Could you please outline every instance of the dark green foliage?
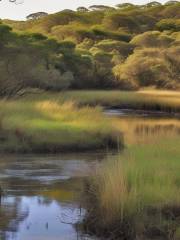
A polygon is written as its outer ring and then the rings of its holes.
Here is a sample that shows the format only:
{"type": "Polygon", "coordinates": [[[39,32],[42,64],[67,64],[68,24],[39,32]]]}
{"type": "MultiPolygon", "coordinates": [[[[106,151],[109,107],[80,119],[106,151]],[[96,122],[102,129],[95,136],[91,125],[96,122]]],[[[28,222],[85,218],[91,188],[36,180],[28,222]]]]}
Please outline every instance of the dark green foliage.
{"type": "Polygon", "coordinates": [[[8,42],[10,39],[12,35],[11,31],[11,27],[8,26],[3,24],[0,24],[0,46],[1,46],[8,42]]]}
{"type": "Polygon", "coordinates": [[[39,12],[31,14],[26,17],[28,21],[29,20],[33,20],[38,19],[44,17],[48,15],[46,12],[39,12]]]}
{"type": "Polygon", "coordinates": [[[34,40],[37,41],[35,40],[39,41],[48,39],[47,38],[46,36],[40,33],[32,33],[31,35],[30,33],[28,37],[31,37],[33,41],[34,40]]]}
{"type": "Polygon", "coordinates": [[[89,10],[87,8],[83,7],[78,7],[77,10],[79,12],[88,12],[89,10]]]}
{"type": "Polygon", "coordinates": [[[59,55],[65,56],[68,51],[74,51],[74,44],[69,42],[65,42],[59,43],[53,39],[49,39],[41,34],[24,34],[20,35],[12,32],[10,27],[4,25],[0,25],[0,44],[1,48],[0,65],[0,72],[1,76],[0,81],[0,96],[9,96],[13,95],[23,88],[32,87],[37,88],[58,90],[69,87],[74,78],[72,73],[67,69],[63,71],[57,70],[55,64],[58,60],[59,55]]]}
{"type": "Polygon", "coordinates": [[[180,26],[180,3],[176,1],[170,1],[163,5],[156,1],[140,6],[129,3],[118,4],[115,8],[103,5],[94,5],[88,8],[80,7],[75,11],[67,9],[63,11],[30,21],[17,21],[5,20],[0,25],[0,47],[1,51],[0,62],[0,95],[13,94],[23,87],[31,87],[58,90],[66,88],[106,88],[137,89],[143,86],[149,86],[153,85],[159,88],[169,88],[178,89],[180,85],[179,74],[179,64],[180,26]]]}
{"type": "Polygon", "coordinates": [[[150,7],[161,6],[161,3],[157,2],[158,1],[153,1],[151,2],[146,4],[146,7],[150,7]]]}
{"type": "Polygon", "coordinates": [[[128,9],[126,8],[131,8],[135,7],[135,5],[131,3],[123,3],[121,4],[117,4],[116,7],[121,9],[125,8],[128,9]]]}

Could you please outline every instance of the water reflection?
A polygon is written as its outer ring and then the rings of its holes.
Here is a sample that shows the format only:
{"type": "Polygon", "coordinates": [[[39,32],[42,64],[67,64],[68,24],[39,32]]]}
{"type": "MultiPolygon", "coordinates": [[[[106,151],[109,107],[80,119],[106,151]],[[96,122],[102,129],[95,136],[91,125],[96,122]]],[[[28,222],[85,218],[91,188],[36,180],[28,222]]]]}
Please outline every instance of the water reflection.
{"type": "Polygon", "coordinates": [[[19,197],[6,197],[1,199],[0,212],[0,239],[4,240],[11,239],[15,236],[17,231],[18,231],[19,225],[28,215],[29,213],[28,209],[21,209],[21,205],[19,197]]]}
{"type": "MultiPolygon", "coordinates": [[[[89,236],[83,235],[75,229],[74,224],[83,217],[84,212],[79,205],[79,192],[81,191],[84,177],[95,171],[98,165],[103,164],[103,159],[109,158],[116,153],[110,152],[103,152],[93,153],[88,153],[68,154],[52,155],[0,156],[0,184],[5,191],[4,195],[1,200],[0,209],[0,240],[61,240],[96,239],[89,236]]],[[[115,123],[124,134],[126,144],[135,144],[152,138],[154,139],[163,134],[167,137],[172,133],[176,132],[180,134],[180,119],[176,118],[168,117],[164,114],[156,115],[145,113],[137,113],[133,114],[129,112],[117,111],[109,111],[107,115],[113,117],[115,123]]]]}
{"type": "Polygon", "coordinates": [[[127,144],[138,144],[143,142],[143,143],[151,141],[156,138],[161,137],[168,137],[172,134],[180,134],[180,117],[179,115],[175,116],[168,116],[167,114],[163,113],[157,113],[141,111],[136,111],[133,115],[132,111],[128,110],[113,110],[115,111],[106,112],[108,116],[114,117],[113,118],[115,123],[122,133],[123,133],[126,145],[127,144]]]}
{"type": "Polygon", "coordinates": [[[82,188],[82,178],[92,172],[99,165],[106,154],[100,152],[98,153],[74,154],[69,155],[43,156],[0,156],[0,184],[4,190],[4,195],[1,200],[0,211],[0,239],[5,240],[53,240],[60,239],[64,240],[87,239],[93,239],[81,234],[75,229],[74,224],[83,217],[83,210],[80,211],[80,207],[78,201],[78,194],[82,188]]]}
{"type": "MultiPolygon", "coordinates": [[[[1,215],[0,235],[2,240],[29,240],[40,239],[44,240],[46,239],[57,240],[61,235],[61,239],[66,239],[71,240],[77,239],[77,232],[74,228],[74,224],[79,220],[80,212],[79,207],[74,204],[70,204],[60,203],[54,200],[47,199],[43,197],[38,197],[8,197],[3,199],[3,203],[1,207],[4,213],[3,216],[1,215]],[[1,225],[3,220],[5,225],[1,225]]],[[[79,233],[79,239],[81,237],[79,233]]],[[[82,239],[84,239],[82,235],[82,239]]]]}

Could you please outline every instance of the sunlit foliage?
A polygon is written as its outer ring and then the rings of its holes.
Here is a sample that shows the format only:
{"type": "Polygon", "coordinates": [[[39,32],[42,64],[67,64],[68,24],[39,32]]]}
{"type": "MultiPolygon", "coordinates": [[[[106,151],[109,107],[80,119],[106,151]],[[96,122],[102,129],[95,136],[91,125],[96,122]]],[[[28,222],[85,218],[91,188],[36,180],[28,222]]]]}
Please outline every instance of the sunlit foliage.
{"type": "Polygon", "coordinates": [[[43,13],[32,19],[25,21],[17,21],[5,20],[0,25],[0,46],[1,50],[0,63],[0,71],[1,75],[0,84],[0,95],[11,95],[18,91],[19,89],[29,87],[58,90],[70,88],[104,88],[137,89],[145,86],[149,86],[153,85],[159,88],[166,88],[179,89],[179,48],[180,42],[179,31],[180,3],[176,1],[170,1],[163,5],[154,1],[144,5],[135,5],[128,3],[119,4],[115,7],[111,7],[103,5],[93,5],[88,8],[82,6],[73,11],[67,9],[57,13],[48,15],[43,13]]]}

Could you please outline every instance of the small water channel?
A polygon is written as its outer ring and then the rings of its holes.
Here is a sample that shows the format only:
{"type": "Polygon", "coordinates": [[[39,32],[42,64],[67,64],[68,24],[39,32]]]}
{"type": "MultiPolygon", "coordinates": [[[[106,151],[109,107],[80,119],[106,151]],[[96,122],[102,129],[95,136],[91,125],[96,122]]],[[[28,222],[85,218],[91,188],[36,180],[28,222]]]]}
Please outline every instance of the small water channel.
{"type": "MultiPolygon", "coordinates": [[[[83,217],[84,211],[80,206],[79,195],[82,189],[83,179],[94,171],[101,164],[103,164],[103,160],[110,157],[116,153],[104,151],[105,152],[92,152],[68,154],[50,155],[0,155],[0,184],[5,191],[0,201],[0,240],[92,240],[97,239],[83,234],[74,226],[83,217]]],[[[106,111],[107,117],[116,118],[116,122],[123,132],[126,144],[136,144],[150,137],[155,137],[163,132],[167,136],[175,131],[180,134],[180,119],[176,116],[168,116],[163,113],[134,112],[125,110],[110,110],[106,111]]]]}

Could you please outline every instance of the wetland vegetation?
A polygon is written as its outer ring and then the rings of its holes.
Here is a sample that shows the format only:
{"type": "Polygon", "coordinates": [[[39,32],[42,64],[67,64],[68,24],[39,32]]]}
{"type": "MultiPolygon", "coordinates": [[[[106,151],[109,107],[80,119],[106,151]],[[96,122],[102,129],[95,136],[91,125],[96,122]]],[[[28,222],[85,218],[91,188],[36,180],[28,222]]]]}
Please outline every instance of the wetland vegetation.
{"type": "MultiPolygon", "coordinates": [[[[122,131],[123,127],[116,123],[116,119],[111,119],[104,115],[103,111],[109,108],[114,108],[149,111],[160,111],[166,114],[179,115],[180,111],[180,92],[150,90],[134,92],[116,91],[66,91],[61,93],[47,92],[39,92],[38,90],[33,93],[24,93],[24,95],[7,101],[3,100],[0,101],[0,130],[1,134],[0,143],[0,152],[20,152],[25,153],[36,152],[38,153],[49,152],[53,153],[58,152],[89,150],[104,148],[118,148],[124,146],[122,131]]],[[[132,127],[131,122],[128,127],[132,127]]]]}
{"type": "Polygon", "coordinates": [[[84,223],[85,230],[96,235],[110,239],[173,239],[178,240],[180,237],[180,188],[179,184],[180,182],[180,166],[179,162],[180,156],[180,136],[175,134],[166,137],[162,135],[155,134],[152,139],[151,137],[148,142],[129,146],[123,153],[116,157],[107,160],[98,170],[95,176],[88,181],[84,192],[85,204],[87,211],[84,223]]]}
{"type": "MultiPolygon", "coordinates": [[[[0,132],[1,132],[0,147],[0,152],[20,152],[29,153],[34,152],[41,153],[48,152],[52,153],[59,152],[75,151],[113,147],[117,147],[117,139],[122,137],[117,128],[112,124],[111,120],[103,116],[102,110],[98,107],[93,108],[86,106],[79,108],[73,101],[65,102],[57,102],[49,99],[49,100],[40,101],[33,99],[22,102],[22,99],[14,101],[0,102],[1,121],[0,132]]],[[[122,139],[119,144],[123,144],[122,139]]]]}
{"type": "Polygon", "coordinates": [[[26,21],[1,20],[0,26],[0,185],[3,191],[0,201],[0,240],[34,240],[39,239],[56,240],[60,237],[66,240],[84,239],[133,240],[180,240],[180,85],[180,38],[179,33],[180,27],[179,18],[180,2],[170,1],[164,4],[153,2],[144,5],[120,4],[115,7],[100,5],[93,5],[88,8],[80,7],[75,11],[64,10],[54,14],[36,13],[29,15],[26,21]]]}

